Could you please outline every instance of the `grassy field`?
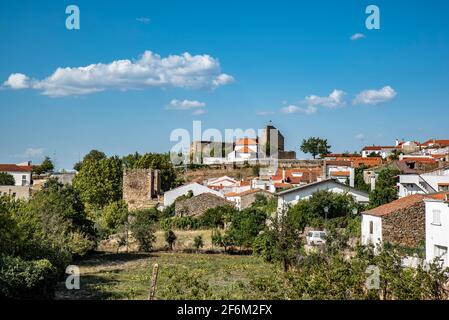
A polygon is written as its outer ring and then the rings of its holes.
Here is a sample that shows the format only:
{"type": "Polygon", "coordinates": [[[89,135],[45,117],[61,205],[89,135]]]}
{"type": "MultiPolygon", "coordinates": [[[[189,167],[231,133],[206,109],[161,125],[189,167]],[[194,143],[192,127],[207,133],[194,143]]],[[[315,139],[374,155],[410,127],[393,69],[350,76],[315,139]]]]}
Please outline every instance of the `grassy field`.
{"type": "Polygon", "coordinates": [[[257,299],[245,285],[255,276],[263,276],[273,271],[275,267],[264,262],[259,258],[251,256],[216,254],[201,254],[157,252],[151,254],[135,253],[97,253],[75,263],[80,267],[81,275],[81,290],[66,290],[63,282],[58,285],[56,299],[147,299],[151,277],[152,267],[155,263],[159,263],[159,274],[157,286],[156,298],[160,300],[169,299],[195,299],[257,299]]]}

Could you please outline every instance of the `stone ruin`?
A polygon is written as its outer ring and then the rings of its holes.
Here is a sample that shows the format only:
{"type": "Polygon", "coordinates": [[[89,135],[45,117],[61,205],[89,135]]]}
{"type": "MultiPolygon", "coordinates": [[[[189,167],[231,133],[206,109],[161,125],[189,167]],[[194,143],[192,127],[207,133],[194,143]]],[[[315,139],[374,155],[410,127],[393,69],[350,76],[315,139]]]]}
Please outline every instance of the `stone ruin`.
{"type": "Polygon", "coordinates": [[[158,201],[158,197],[161,193],[161,177],[160,170],[146,169],[125,169],[123,173],[123,199],[127,204],[130,211],[132,211],[151,208],[157,205],[158,201]]]}

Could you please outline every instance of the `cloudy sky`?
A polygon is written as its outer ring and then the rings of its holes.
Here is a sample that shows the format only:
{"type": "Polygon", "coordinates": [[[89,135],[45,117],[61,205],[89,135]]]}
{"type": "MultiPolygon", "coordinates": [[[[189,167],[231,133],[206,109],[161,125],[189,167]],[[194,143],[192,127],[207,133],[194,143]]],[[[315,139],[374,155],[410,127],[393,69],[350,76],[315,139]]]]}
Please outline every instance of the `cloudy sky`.
{"type": "Polygon", "coordinates": [[[38,162],[46,155],[56,158],[57,167],[68,169],[89,150],[96,148],[111,154],[123,155],[133,152],[166,152],[175,144],[169,140],[171,131],[178,128],[192,129],[192,120],[201,120],[203,129],[261,128],[270,120],[285,134],[287,147],[297,151],[301,140],[311,135],[327,137],[335,152],[356,151],[366,144],[390,144],[397,138],[424,140],[431,137],[449,139],[449,18],[449,1],[375,1],[381,12],[381,30],[367,30],[365,9],[372,1],[176,1],[155,1],[14,1],[0,2],[0,37],[2,45],[0,64],[0,163],[15,163],[27,160],[38,162]],[[76,4],[81,10],[80,30],[67,30],[65,26],[67,4],[76,4]]]}

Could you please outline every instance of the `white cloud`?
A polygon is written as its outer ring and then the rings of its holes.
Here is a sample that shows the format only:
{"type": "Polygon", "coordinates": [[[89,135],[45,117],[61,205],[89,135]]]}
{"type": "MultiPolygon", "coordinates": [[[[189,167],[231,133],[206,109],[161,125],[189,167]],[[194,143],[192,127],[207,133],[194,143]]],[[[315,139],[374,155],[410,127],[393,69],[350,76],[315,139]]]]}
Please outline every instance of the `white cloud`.
{"type": "Polygon", "coordinates": [[[365,136],[363,133],[360,133],[358,134],[354,137],[358,140],[362,140],[361,141],[365,140],[366,137],[365,136]]]}
{"type": "Polygon", "coordinates": [[[183,100],[173,99],[173,101],[172,99],[167,107],[167,109],[176,110],[188,110],[198,108],[202,108],[206,106],[205,102],[201,102],[196,100],[183,100]]]}
{"type": "Polygon", "coordinates": [[[356,33],[354,34],[349,38],[353,41],[365,38],[367,37],[362,33],[356,33]]]}
{"type": "Polygon", "coordinates": [[[31,158],[38,157],[43,155],[44,149],[42,148],[27,148],[24,153],[25,157],[31,158]]]}
{"type": "Polygon", "coordinates": [[[28,85],[29,79],[26,75],[19,73],[15,73],[10,75],[7,81],[5,81],[3,85],[11,88],[12,89],[23,89],[28,88],[29,84],[28,85]]]}
{"type": "Polygon", "coordinates": [[[357,95],[353,101],[353,104],[357,104],[376,105],[387,102],[395,98],[397,92],[390,86],[386,86],[379,90],[370,89],[372,90],[365,90],[361,92],[357,95]]]}
{"type": "Polygon", "coordinates": [[[326,97],[322,97],[314,95],[307,96],[305,99],[304,103],[309,106],[322,106],[326,107],[333,108],[339,107],[345,105],[345,103],[344,98],[346,94],[344,91],[335,89],[326,97]]]}
{"type": "Polygon", "coordinates": [[[290,105],[281,109],[281,113],[285,114],[302,113],[308,115],[314,114],[317,112],[317,108],[314,106],[301,107],[299,106],[294,105],[290,105]]]}
{"type": "Polygon", "coordinates": [[[193,115],[198,115],[196,116],[201,115],[207,112],[205,111],[207,110],[202,109],[198,109],[196,110],[191,114],[193,115]]]}
{"type": "Polygon", "coordinates": [[[151,21],[151,19],[147,17],[140,17],[135,19],[137,20],[137,21],[142,23],[145,24],[149,24],[151,21]]]}
{"type": "Polygon", "coordinates": [[[171,55],[164,58],[150,51],[146,51],[136,60],[117,60],[107,64],[99,63],[81,67],[72,67],[59,68],[52,74],[43,80],[30,79],[24,74],[12,74],[4,84],[15,89],[21,89],[30,88],[41,91],[45,95],[52,97],[75,95],[82,95],[112,89],[126,90],[159,87],[171,87],[189,89],[207,88],[212,89],[228,84],[235,80],[232,76],[222,73],[219,61],[208,55],[192,55],[188,53],[177,55],[171,55]]]}

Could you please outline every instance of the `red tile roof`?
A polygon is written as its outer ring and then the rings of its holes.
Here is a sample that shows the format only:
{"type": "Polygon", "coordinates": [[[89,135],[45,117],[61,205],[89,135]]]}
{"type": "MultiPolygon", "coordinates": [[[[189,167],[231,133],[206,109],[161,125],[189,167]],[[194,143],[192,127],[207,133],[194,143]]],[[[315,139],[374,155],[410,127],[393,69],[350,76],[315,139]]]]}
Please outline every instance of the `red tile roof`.
{"type": "Polygon", "coordinates": [[[0,172],[29,172],[33,171],[33,167],[31,166],[19,166],[15,164],[0,164],[0,172]]]}
{"type": "Polygon", "coordinates": [[[367,211],[363,212],[363,214],[371,215],[381,217],[391,214],[397,211],[409,208],[418,204],[422,202],[426,197],[426,195],[419,194],[415,194],[410,196],[404,197],[394,201],[367,211]]]}
{"type": "Polygon", "coordinates": [[[422,144],[422,146],[429,146],[435,144],[440,146],[441,147],[445,147],[449,146],[449,140],[445,139],[440,140],[434,139],[430,139],[422,144]]]}
{"type": "Polygon", "coordinates": [[[255,151],[251,149],[247,146],[244,146],[243,148],[236,150],[237,152],[244,153],[254,153],[255,151]]]}
{"type": "Polygon", "coordinates": [[[233,192],[231,192],[224,195],[227,197],[234,197],[238,196],[239,197],[248,195],[256,193],[264,193],[271,194],[271,193],[265,190],[259,189],[252,189],[250,190],[244,191],[239,193],[233,192]]]}
{"type": "Polygon", "coordinates": [[[350,172],[348,171],[331,171],[330,174],[332,176],[350,176],[350,172]]]}

